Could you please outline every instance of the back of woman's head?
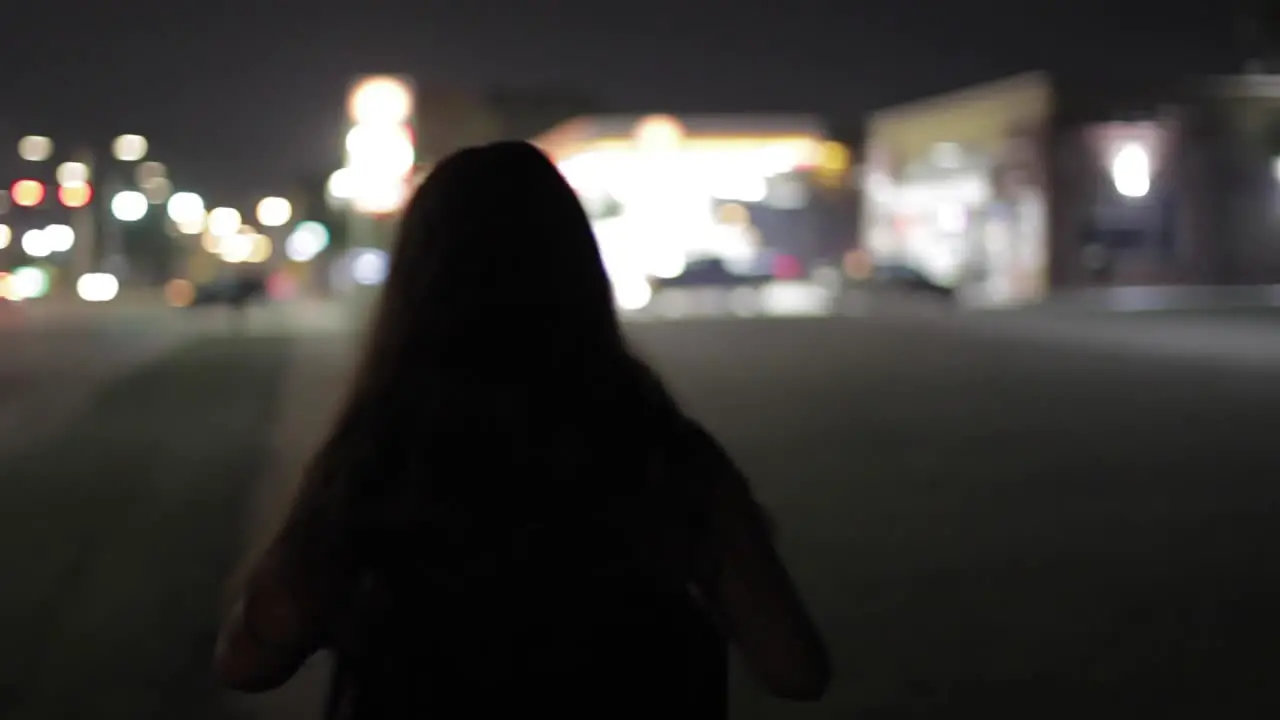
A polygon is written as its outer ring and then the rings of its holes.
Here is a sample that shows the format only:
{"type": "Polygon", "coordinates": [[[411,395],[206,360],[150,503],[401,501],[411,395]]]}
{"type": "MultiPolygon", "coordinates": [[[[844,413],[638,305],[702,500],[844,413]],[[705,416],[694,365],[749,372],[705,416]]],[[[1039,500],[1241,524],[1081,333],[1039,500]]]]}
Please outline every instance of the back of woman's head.
{"type": "Polygon", "coordinates": [[[423,183],[406,207],[369,348],[382,372],[445,366],[479,372],[498,369],[509,377],[524,368],[540,371],[576,364],[618,349],[621,342],[609,283],[590,225],[576,196],[551,162],[533,146],[520,142],[507,142],[460,151],[442,161],[423,183]]]}

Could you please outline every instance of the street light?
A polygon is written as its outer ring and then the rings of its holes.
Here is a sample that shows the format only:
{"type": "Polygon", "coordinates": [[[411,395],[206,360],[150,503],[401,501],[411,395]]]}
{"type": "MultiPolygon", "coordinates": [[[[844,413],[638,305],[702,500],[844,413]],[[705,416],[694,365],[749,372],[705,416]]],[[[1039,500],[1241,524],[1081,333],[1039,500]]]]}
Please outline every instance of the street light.
{"type": "Polygon", "coordinates": [[[257,204],[255,214],[259,223],[266,227],[279,227],[285,225],[291,219],[293,210],[291,204],[287,199],[280,197],[265,197],[257,204]]]}
{"type": "Polygon", "coordinates": [[[328,230],[323,224],[313,221],[303,221],[296,226],[286,239],[285,244],[285,253],[289,260],[300,263],[309,262],[319,255],[328,245],[330,241],[330,234],[328,230]]]}
{"type": "Polygon", "coordinates": [[[210,211],[207,218],[207,227],[210,234],[215,237],[222,238],[229,237],[237,233],[242,225],[242,218],[240,212],[230,207],[217,207],[210,211]]]}
{"type": "Polygon", "coordinates": [[[198,222],[203,223],[205,212],[205,202],[198,194],[190,192],[179,192],[170,196],[167,202],[166,211],[169,218],[178,226],[193,225],[198,222]]]}
{"type": "Polygon", "coordinates": [[[75,242],[76,235],[73,228],[65,224],[52,224],[43,229],[42,235],[43,241],[52,252],[65,252],[71,249],[75,242]]]}
{"type": "Polygon", "coordinates": [[[414,94],[407,83],[397,78],[388,76],[374,76],[361,81],[351,92],[348,109],[351,120],[356,124],[377,125],[393,125],[407,121],[413,112],[414,94]]]}
{"type": "Polygon", "coordinates": [[[7,248],[12,243],[13,232],[10,226],[4,224],[0,224],[0,250],[7,248]]]}
{"type": "Polygon", "coordinates": [[[112,154],[118,160],[126,162],[133,162],[141,160],[146,157],[149,147],[149,143],[145,137],[135,134],[124,134],[115,138],[112,144],[112,154]]]}
{"type": "Polygon", "coordinates": [[[54,143],[50,138],[45,136],[30,135],[22,137],[18,144],[18,154],[22,159],[33,162],[43,162],[53,155],[54,143]]]}
{"type": "Polygon", "coordinates": [[[60,186],[73,186],[83,184],[88,182],[90,173],[89,168],[84,162],[62,162],[57,168],[55,172],[55,177],[60,186]]]}
{"type": "Polygon", "coordinates": [[[52,253],[52,249],[47,241],[42,230],[36,229],[32,229],[25,232],[21,239],[21,247],[24,253],[33,258],[42,258],[47,257],[52,253]]]}
{"type": "Polygon", "coordinates": [[[111,209],[113,216],[117,219],[124,222],[132,222],[142,219],[146,214],[149,203],[148,199],[143,193],[132,190],[118,192],[111,200],[111,209]]]}

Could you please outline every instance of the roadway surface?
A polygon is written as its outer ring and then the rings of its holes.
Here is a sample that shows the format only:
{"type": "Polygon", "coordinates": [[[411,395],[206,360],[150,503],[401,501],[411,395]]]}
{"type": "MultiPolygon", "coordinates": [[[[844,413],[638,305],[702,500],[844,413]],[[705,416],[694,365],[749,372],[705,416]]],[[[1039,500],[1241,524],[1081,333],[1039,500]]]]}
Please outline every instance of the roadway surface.
{"type": "MultiPolygon", "coordinates": [[[[1280,344],[1266,325],[1225,326],[1140,318],[982,315],[948,319],[929,314],[873,319],[712,320],[632,325],[636,346],[661,369],[685,404],[728,444],[781,524],[781,547],[834,649],[837,677],[830,699],[815,707],[792,707],[770,700],[738,673],[733,688],[734,718],[1062,717],[1273,717],[1275,697],[1263,682],[1280,664],[1280,625],[1272,609],[1280,600],[1280,526],[1274,490],[1280,459],[1271,449],[1280,384],[1262,356],[1280,361],[1280,344]]],[[[279,694],[240,705],[244,718],[312,717],[321,696],[325,663],[317,662],[279,694]]],[[[312,340],[299,346],[300,363],[325,370],[306,382],[313,388],[340,386],[337,342],[312,340]]],[[[314,412],[297,409],[295,448],[312,446],[332,408],[332,399],[313,391],[314,412]]]]}
{"type": "MultiPolygon", "coordinates": [[[[638,323],[632,329],[636,345],[665,375],[686,406],[726,442],[779,522],[781,549],[834,648],[837,678],[829,700],[814,707],[791,707],[769,700],[739,676],[733,690],[735,718],[883,718],[1276,717],[1280,700],[1269,684],[1280,664],[1280,516],[1274,479],[1280,476],[1280,454],[1274,452],[1280,343],[1270,322],[1213,323],[1202,319],[974,315],[950,319],[926,314],[920,317],[722,320],[638,323]]],[[[156,351],[167,333],[136,334],[110,329],[48,337],[8,362],[5,387],[104,382],[86,358],[104,353],[121,369],[156,351]]],[[[313,370],[288,393],[303,404],[279,414],[293,424],[278,450],[298,464],[318,437],[342,380],[344,339],[318,336],[298,341],[295,363],[313,370]]],[[[239,706],[237,717],[310,718],[324,675],[311,672],[269,701],[239,706]]],[[[5,332],[6,354],[18,335],[5,332]]]]}

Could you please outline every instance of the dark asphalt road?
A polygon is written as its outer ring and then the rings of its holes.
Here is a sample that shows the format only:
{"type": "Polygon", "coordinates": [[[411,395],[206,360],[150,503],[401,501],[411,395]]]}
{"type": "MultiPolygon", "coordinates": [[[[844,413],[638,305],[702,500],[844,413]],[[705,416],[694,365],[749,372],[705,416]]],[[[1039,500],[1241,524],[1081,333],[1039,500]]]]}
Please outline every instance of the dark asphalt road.
{"type": "MultiPolygon", "coordinates": [[[[780,522],[782,549],[832,643],[839,675],[828,702],[799,708],[769,701],[744,681],[734,686],[736,718],[1070,717],[1275,717],[1280,698],[1267,685],[1280,664],[1280,527],[1273,479],[1280,476],[1280,454],[1273,452],[1280,384],[1264,362],[1233,362],[1230,351],[1189,360],[1166,358],[1183,345],[1153,344],[1160,352],[1108,351],[1103,329],[1049,330],[995,320],[952,322],[924,318],[719,321],[635,325],[636,345],[661,369],[689,408],[726,442],[780,522]]],[[[301,340],[299,363],[310,353],[332,354],[336,341],[301,340]]],[[[335,377],[312,376],[313,395],[335,392],[335,377]]],[[[319,428],[295,433],[291,442],[307,445],[319,428]]],[[[340,371],[329,359],[312,365],[340,371]]]]}

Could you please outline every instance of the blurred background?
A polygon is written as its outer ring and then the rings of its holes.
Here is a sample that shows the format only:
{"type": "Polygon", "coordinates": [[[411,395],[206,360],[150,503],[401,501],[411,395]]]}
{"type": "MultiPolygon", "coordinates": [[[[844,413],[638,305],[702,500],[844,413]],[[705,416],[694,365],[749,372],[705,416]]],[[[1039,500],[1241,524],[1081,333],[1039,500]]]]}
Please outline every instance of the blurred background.
{"type": "Polygon", "coordinates": [[[692,0],[613,5],[562,0],[552,8],[482,2],[446,7],[301,3],[110,3],[31,4],[5,22],[0,73],[0,574],[0,718],[316,717],[324,690],[325,657],[279,693],[247,700],[218,693],[206,673],[223,579],[239,555],[266,536],[339,399],[365,315],[384,277],[400,208],[437,161],[459,147],[513,137],[532,141],[560,167],[590,216],[629,334],[741,462],[783,527],[781,546],[833,644],[839,677],[829,701],[797,710],[772,703],[735,675],[734,717],[951,717],[971,711],[999,717],[1167,716],[1273,717],[1279,703],[1267,681],[1280,666],[1280,574],[1273,438],[1280,325],[1280,5],[1264,0],[1171,4],[1148,0],[843,4],[811,0],[746,8],[692,0]]]}

